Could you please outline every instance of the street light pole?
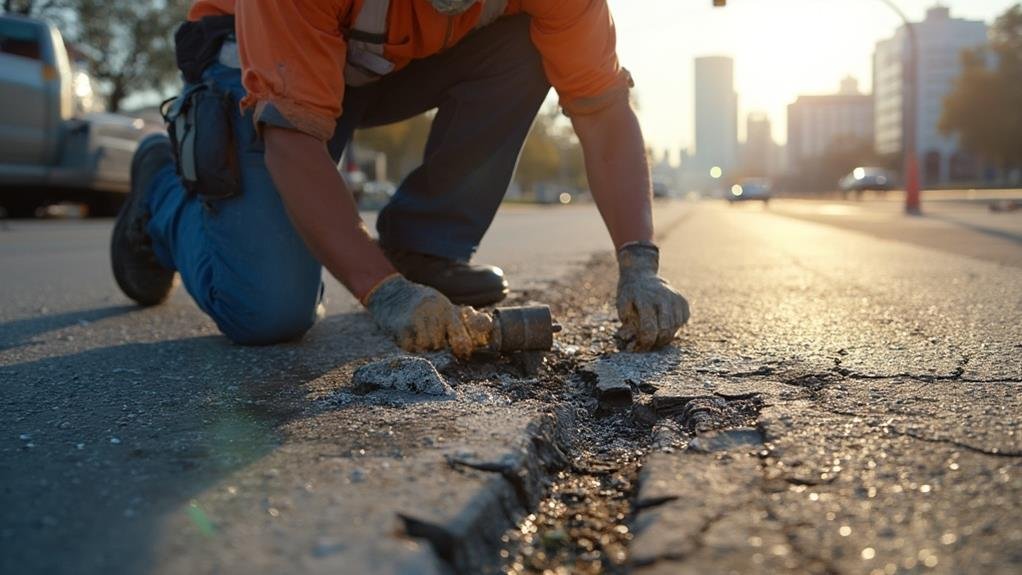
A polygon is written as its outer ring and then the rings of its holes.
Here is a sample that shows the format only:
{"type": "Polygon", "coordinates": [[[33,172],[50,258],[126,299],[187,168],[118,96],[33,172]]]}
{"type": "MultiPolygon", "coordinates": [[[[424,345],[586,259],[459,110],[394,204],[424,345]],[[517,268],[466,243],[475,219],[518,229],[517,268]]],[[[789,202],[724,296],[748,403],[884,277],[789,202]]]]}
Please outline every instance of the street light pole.
{"type": "MultiPolygon", "coordinates": [[[[917,128],[918,72],[919,50],[915,27],[900,8],[891,0],[880,0],[897,14],[904,23],[909,39],[909,55],[903,75],[904,80],[902,132],[903,152],[903,169],[905,188],[905,214],[916,215],[921,214],[921,200],[919,171],[917,157],[917,128]]],[[[713,0],[713,6],[718,7],[725,7],[728,0],[713,0]]]]}
{"type": "Polygon", "coordinates": [[[903,97],[904,103],[902,107],[904,116],[902,122],[903,169],[905,190],[905,213],[911,215],[921,215],[921,200],[919,170],[917,154],[918,75],[919,47],[915,27],[903,12],[890,0],[880,0],[897,14],[904,23],[909,42],[909,52],[907,61],[903,61],[906,68],[903,72],[904,84],[903,97]]]}

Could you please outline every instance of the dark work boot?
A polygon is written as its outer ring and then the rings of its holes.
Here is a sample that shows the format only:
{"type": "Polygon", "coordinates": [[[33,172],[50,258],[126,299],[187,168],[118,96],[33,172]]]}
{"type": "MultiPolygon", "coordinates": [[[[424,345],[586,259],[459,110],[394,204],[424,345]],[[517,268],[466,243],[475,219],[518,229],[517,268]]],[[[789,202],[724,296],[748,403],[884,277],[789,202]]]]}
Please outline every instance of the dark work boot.
{"type": "Polygon", "coordinates": [[[146,227],[150,216],[147,205],[147,193],[155,175],[158,171],[173,161],[170,140],[165,134],[156,134],[145,137],[140,143],[132,159],[130,192],[116,220],[111,243],[111,259],[114,276],[118,285],[127,296],[142,306],[151,306],[163,302],[171,292],[175,272],[162,266],[156,259],[146,227]]]}
{"type": "Polygon", "coordinates": [[[385,253],[396,269],[410,281],[435,288],[456,304],[482,307],[501,302],[508,294],[508,284],[501,269],[493,266],[482,266],[436,256],[403,250],[385,248],[385,253]]]}

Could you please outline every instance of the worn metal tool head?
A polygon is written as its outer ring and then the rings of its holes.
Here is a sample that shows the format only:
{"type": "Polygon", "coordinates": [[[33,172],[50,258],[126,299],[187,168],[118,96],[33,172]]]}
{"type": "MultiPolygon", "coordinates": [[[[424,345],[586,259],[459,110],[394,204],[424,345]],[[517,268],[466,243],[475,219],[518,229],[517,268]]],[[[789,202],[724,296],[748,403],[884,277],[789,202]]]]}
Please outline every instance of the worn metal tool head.
{"type": "Polygon", "coordinates": [[[489,346],[490,350],[499,353],[538,351],[549,351],[553,345],[553,334],[560,331],[561,327],[554,323],[550,309],[546,306],[528,306],[526,307],[508,307],[496,309],[493,314],[493,325],[489,346]]]}

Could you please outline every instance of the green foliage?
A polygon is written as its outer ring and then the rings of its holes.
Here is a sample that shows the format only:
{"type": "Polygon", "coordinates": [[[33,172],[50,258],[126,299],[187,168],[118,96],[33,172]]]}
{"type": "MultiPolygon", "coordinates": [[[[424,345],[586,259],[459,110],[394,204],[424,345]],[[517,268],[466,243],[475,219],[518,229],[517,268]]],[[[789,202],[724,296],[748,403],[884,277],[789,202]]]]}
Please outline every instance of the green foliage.
{"type": "Polygon", "coordinates": [[[155,90],[162,91],[179,77],[174,57],[173,32],[184,19],[190,2],[186,0],[160,0],[141,2],[134,0],[4,0],[5,10],[50,20],[57,24],[68,43],[72,44],[88,61],[89,71],[106,95],[109,108],[113,111],[119,110],[123,99],[133,93],[155,90]]]}
{"type": "Polygon", "coordinates": [[[48,10],[50,6],[55,3],[51,0],[4,0],[3,5],[4,12],[32,16],[40,15],[48,10]]]}
{"type": "Polygon", "coordinates": [[[523,148],[515,178],[525,191],[532,190],[537,184],[548,182],[582,189],[586,187],[585,168],[581,148],[570,125],[564,122],[558,106],[551,106],[538,115],[523,148]]]}
{"type": "Polygon", "coordinates": [[[354,139],[356,146],[384,153],[387,158],[387,177],[390,181],[399,182],[412,170],[420,164],[432,121],[432,114],[423,114],[405,121],[380,127],[356,131],[354,139]]]}
{"type": "Polygon", "coordinates": [[[962,72],[945,102],[940,127],[942,133],[959,135],[962,147],[991,163],[1008,169],[1022,165],[1022,60],[1022,4],[1016,4],[998,18],[992,29],[988,45],[983,48],[964,52],[962,56],[962,72]],[[989,65],[991,60],[997,63],[993,66],[989,65]]]}
{"type": "MultiPolygon", "coordinates": [[[[552,107],[539,114],[522,150],[516,173],[516,180],[527,192],[539,183],[550,182],[581,188],[586,186],[584,164],[581,149],[570,126],[560,120],[560,113],[558,107],[552,107]]],[[[356,132],[355,145],[386,154],[388,160],[388,179],[397,183],[420,163],[432,120],[431,114],[424,114],[406,121],[356,132]]]]}

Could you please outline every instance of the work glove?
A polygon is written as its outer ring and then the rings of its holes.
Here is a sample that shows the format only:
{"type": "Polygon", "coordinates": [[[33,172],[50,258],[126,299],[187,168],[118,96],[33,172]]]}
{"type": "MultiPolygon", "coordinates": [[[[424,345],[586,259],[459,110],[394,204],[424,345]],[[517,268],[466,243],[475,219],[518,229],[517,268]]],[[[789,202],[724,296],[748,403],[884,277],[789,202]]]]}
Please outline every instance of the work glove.
{"type": "Polygon", "coordinates": [[[455,306],[440,292],[430,287],[411,282],[396,274],[384,280],[366,296],[364,303],[379,327],[394,339],[401,348],[411,352],[421,352],[449,348],[458,358],[468,358],[474,350],[487,344],[492,326],[492,319],[487,315],[476,311],[470,307],[455,306]]]}
{"type": "Polygon", "coordinates": [[[618,314],[622,324],[616,336],[626,351],[646,351],[667,345],[674,339],[678,330],[688,321],[690,313],[687,300],[664,279],[658,275],[659,261],[659,249],[651,243],[628,243],[618,251],[619,277],[617,297],[618,314]]]}

